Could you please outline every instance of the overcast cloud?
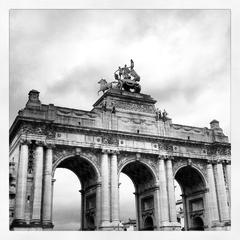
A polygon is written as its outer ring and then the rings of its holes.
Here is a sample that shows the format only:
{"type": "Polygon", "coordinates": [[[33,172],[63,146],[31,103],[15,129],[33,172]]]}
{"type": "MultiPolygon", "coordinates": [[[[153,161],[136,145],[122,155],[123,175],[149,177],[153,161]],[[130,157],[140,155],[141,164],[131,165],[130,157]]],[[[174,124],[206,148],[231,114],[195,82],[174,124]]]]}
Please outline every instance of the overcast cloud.
{"type": "Polygon", "coordinates": [[[204,127],[209,127],[209,122],[214,119],[218,120],[226,135],[230,136],[230,11],[225,10],[108,10],[11,10],[10,15],[10,125],[13,121],[18,111],[26,105],[28,92],[32,89],[39,90],[42,103],[87,110],[91,110],[93,103],[98,99],[97,92],[98,88],[97,81],[102,78],[113,81],[113,73],[118,67],[129,63],[131,58],[134,60],[137,73],[141,76],[142,93],[149,94],[157,100],[157,107],[166,109],[174,123],[204,127]]]}

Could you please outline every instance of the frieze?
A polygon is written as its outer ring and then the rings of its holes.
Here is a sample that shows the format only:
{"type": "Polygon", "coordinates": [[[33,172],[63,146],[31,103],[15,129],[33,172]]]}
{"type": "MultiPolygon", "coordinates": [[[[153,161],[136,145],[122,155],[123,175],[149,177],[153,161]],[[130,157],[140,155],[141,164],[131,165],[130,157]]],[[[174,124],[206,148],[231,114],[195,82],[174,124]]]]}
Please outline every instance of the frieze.
{"type": "Polygon", "coordinates": [[[21,133],[23,134],[27,134],[44,135],[48,138],[53,139],[51,138],[55,138],[55,131],[52,125],[47,124],[41,124],[35,123],[33,124],[23,124],[21,128],[21,133]]]}
{"type": "Polygon", "coordinates": [[[109,136],[104,135],[102,139],[104,139],[101,141],[105,144],[108,144],[117,146],[118,144],[118,138],[116,136],[108,135],[109,136]]]}
{"type": "Polygon", "coordinates": [[[148,113],[152,113],[156,112],[154,110],[154,106],[150,105],[142,104],[137,104],[129,102],[116,101],[115,104],[116,109],[118,108],[130,111],[143,112],[148,113]]]}
{"type": "Polygon", "coordinates": [[[169,153],[172,153],[173,151],[173,145],[169,143],[165,142],[160,142],[158,143],[159,147],[160,152],[161,151],[165,151],[169,153]]]}
{"type": "Polygon", "coordinates": [[[230,156],[231,154],[231,147],[229,146],[225,147],[227,146],[209,146],[208,145],[207,150],[208,155],[217,155],[230,156]]]}
{"type": "MultiPolygon", "coordinates": [[[[206,148],[206,146],[201,143],[195,142],[181,142],[181,140],[176,141],[172,142],[169,138],[169,141],[164,140],[164,141],[160,140],[158,137],[154,138],[150,136],[133,135],[127,134],[128,133],[124,134],[123,133],[119,134],[108,132],[107,134],[104,130],[102,131],[91,131],[90,133],[89,129],[79,128],[58,127],[56,127],[55,130],[57,132],[73,133],[77,134],[79,133],[98,137],[102,137],[104,139],[103,143],[107,144],[111,144],[118,145],[119,139],[130,140],[134,140],[145,141],[153,143],[157,143],[159,145],[159,149],[167,151],[168,153],[172,153],[173,151],[173,144],[174,146],[177,144],[180,146],[196,146],[197,148],[202,147],[206,148]]],[[[208,154],[209,152],[209,145],[208,147],[208,154]]]]}

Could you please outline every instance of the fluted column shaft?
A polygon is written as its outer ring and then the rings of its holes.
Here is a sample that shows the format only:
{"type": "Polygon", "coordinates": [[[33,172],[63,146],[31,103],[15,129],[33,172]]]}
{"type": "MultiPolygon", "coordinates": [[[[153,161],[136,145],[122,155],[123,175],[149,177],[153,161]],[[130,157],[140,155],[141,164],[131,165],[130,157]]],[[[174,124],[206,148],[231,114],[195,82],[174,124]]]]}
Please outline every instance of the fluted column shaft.
{"type": "Polygon", "coordinates": [[[34,184],[33,203],[32,222],[40,222],[41,218],[41,210],[42,194],[43,168],[43,143],[39,142],[36,148],[35,156],[34,175],[34,184]]]}
{"type": "Polygon", "coordinates": [[[169,222],[168,203],[167,185],[166,180],[165,163],[163,158],[161,156],[159,159],[159,166],[158,164],[159,170],[159,188],[160,212],[160,220],[163,224],[163,222],[169,222]]]}
{"type": "Polygon", "coordinates": [[[43,223],[47,224],[51,223],[51,214],[52,196],[52,169],[53,153],[52,146],[47,146],[45,162],[43,174],[43,182],[44,186],[43,191],[43,206],[42,217],[43,223]]]}
{"type": "Polygon", "coordinates": [[[229,220],[229,214],[227,202],[227,198],[225,182],[224,180],[223,167],[221,162],[218,162],[218,163],[214,165],[215,171],[215,175],[217,192],[218,202],[219,203],[220,219],[222,221],[229,220]]]}
{"type": "Polygon", "coordinates": [[[175,191],[174,188],[174,181],[172,167],[172,161],[171,159],[167,159],[166,163],[167,171],[167,188],[168,192],[169,208],[169,212],[170,222],[175,222],[177,221],[176,210],[175,191]]]}
{"type": "Polygon", "coordinates": [[[101,206],[102,212],[102,226],[109,226],[110,224],[110,203],[109,184],[109,164],[108,155],[107,151],[103,151],[101,159],[101,165],[102,183],[102,197],[101,206]]]}
{"type": "Polygon", "coordinates": [[[214,177],[213,167],[211,162],[208,162],[207,167],[207,174],[209,190],[208,195],[209,196],[208,200],[209,218],[211,222],[209,223],[212,224],[212,221],[216,221],[215,222],[219,221],[218,206],[217,202],[216,191],[214,177]]]}
{"type": "Polygon", "coordinates": [[[25,141],[24,143],[23,141],[20,150],[20,156],[18,168],[18,174],[17,183],[16,196],[15,215],[15,219],[17,220],[24,221],[25,208],[26,200],[26,195],[27,179],[28,159],[28,142],[25,141]]]}
{"type": "Polygon", "coordinates": [[[116,152],[112,154],[111,159],[111,205],[112,221],[113,223],[118,224],[119,222],[119,199],[118,194],[119,196],[118,189],[118,181],[117,164],[117,154],[116,152]]]}
{"type": "Polygon", "coordinates": [[[231,202],[231,166],[229,162],[227,162],[226,167],[226,175],[228,187],[229,195],[229,199],[231,202]]]}

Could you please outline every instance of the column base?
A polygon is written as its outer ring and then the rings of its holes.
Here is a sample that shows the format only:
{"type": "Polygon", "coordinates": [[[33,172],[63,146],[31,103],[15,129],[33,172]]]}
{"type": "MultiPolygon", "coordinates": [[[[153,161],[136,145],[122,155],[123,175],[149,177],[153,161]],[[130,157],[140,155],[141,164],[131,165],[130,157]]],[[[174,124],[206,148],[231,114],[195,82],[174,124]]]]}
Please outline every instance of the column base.
{"type": "Polygon", "coordinates": [[[114,226],[111,225],[110,221],[103,221],[100,227],[99,226],[99,231],[113,231],[114,226]]]}
{"type": "Polygon", "coordinates": [[[16,228],[24,228],[28,226],[27,222],[25,220],[21,219],[14,219],[11,225],[10,226],[10,230],[14,230],[16,228]]]}
{"type": "Polygon", "coordinates": [[[14,219],[10,227],[10,230],[15,231],[41,231],[43,230],[42,223],[41,224],[40,220],[32,220],[30,223],[24,220],[16,219],[14,219]]]}
{"type": "Polygon", "coordinates": [[[48,230],[52,230],[54,226],[54,224],[50,221],[46,221],[42,223],[42,226],[43,230],[47,231],[48,230]]]}
{"type": "Polygon", "coordinates": [[[119,227],[119,229],[115,226],[100,226],[99,229],[99,231],[120,231],[123,229],[119,227]]]}
{"type": "Polygon", "coordinates": [[[177,222],[162,222],[159,228],[160,231],[181,231],[181,224],[177,222]]]}

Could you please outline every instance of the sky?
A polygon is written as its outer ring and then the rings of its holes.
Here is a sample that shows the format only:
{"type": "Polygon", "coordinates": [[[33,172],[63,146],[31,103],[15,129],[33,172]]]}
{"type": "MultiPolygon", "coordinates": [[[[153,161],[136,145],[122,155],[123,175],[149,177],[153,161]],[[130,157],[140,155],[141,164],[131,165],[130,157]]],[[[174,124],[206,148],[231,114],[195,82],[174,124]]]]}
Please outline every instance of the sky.
{"type": "MultiPolygon", "coordinates": [[[[27,101],[29,90],[34,89],[39,90],[41,103],[86,110],[91,110],[93,104],[99,97],[97,93],[99,86],[97,82],[103,77],[109,82],[114,80],[113,73],[118,67],[130,63],[130,59],[134,60],[136,72],[141,76],[142,93],[151,95],[157,102],[156,107],[166,110],[173,123],[201,127],[209,127],[210,120],[217,119],[225,134],[230,137],[230,10],[225,10],[10,10],[10,126],[14,120],[19,109],[23,109],[27,101]]],[[[56,201],[56,205],[61,206],[61,199],[56,201]]],[[[58,178],[63,180],[64,174],[59,174],[58,178]]]]}

